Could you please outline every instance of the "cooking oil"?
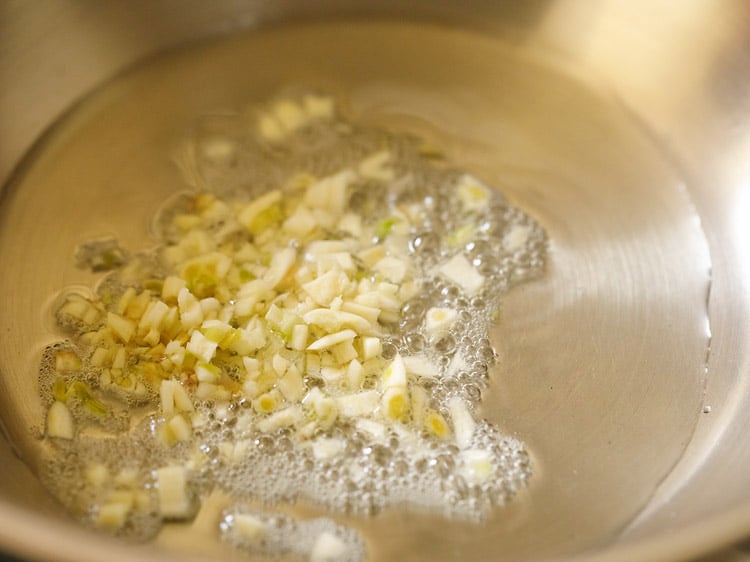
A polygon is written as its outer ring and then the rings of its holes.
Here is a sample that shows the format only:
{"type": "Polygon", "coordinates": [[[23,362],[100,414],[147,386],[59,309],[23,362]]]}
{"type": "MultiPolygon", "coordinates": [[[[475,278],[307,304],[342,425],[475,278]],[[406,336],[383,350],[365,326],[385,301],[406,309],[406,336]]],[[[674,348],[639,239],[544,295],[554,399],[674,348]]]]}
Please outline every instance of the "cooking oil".
{"type": "MultiPolygon", "coordinates": [[[[5,192],[0,223],[0,289],[5,296],[0,355],[3,419],[28,465],[42,473],[44,407],[35,381],[44,348],[60,339],[54,316],[61,287],[94,287],[102,275],[76,266],[76,249],[92,240],[114,239],[126,253],[158,244],[151,221],[166,200],[185,190],[180,141],[197,130],[209,135],[280,92],[324,91],[343,101],[342,111],[360,126],[419,138],[442,151],[447,161],[483,179],[544,229],[549,241],[545,276],[509,290],[487,342],[478,342],[477,355],[500,358],[488,373],[487,386],[463,391],[482,400],[482,415],[500,432],[526,444],[535,476],[506,508],[491,511],[481,524],[399,509],[386,509],[374,517],[354,514],[339,520],[362,535],[371,559],[420,559],[497,558],[498,549],[511,560],[577,551],[616,534],[639,511],[679,459],[701,411],[707,337],[704,329],[710,264],[707,247],[680,174],[609,93],[551,56],[471,30],[419,23],[337,21],[280,26],[187,48],[150,60],[105,84],[74,108],[40,142],[5,192]]],[[[215,517],[200,517],[190,531],[169,524],[155,540],[163,546],[184,552],[234,556],[219,540],[215,517]]],[[[331,515],[301,500],[295,507],[277,506],[310,517],[331,515]]],[[[480,246],[464,249],[478,268],[493,266],[480,246]]],[[[414,332],[408,339],[393,343],[393,352],[426,346],[414,332]]],[[[435,243],[431,231],[412,238],[415,250],[435,243]]],[[[450,287],[438,287],[441,298],[454,299],[450,287]]],[[[233,508],[230,500],[220,500],[216,513],[233,508]]],[[[444,352],[466,344],[443,341],[444,352]]],[[[405,310],[405,328],[413,320],[405,310]]]]}

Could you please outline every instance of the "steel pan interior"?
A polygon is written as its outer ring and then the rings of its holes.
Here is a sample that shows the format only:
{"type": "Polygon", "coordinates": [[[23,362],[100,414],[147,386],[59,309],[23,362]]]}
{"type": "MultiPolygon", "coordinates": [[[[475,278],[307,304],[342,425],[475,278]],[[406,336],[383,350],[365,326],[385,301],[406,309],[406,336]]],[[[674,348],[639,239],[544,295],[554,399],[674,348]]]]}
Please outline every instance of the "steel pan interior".
{"type": "MultiPolygon", "coordinates": [[[[454,19],[503,35],[506,42],[560,63],[572,82],[557,83],[541,106],[555,113],[551,120],[514,101],[513,91],[544,92],[544,70],[532,69],[505,74],[510,94],[503,98],[509,139],[565,138],[564,149],[493,139],[492,124],[475,128],[468,139],[453,134],[454,152],[474,167],[508,180],[509,196],[553,226],[552,268],[543,282],[524,288],[509,299],[497,339],[508,373],[528,372],[524,380],[499,384],[491,401],[499,418],[521,436],[532,435],[532,451],[557,453],[558,470],[538,476],[568,510],[548,512],[547,532],[524,534],[522,513],[511,513],[504,525],[506,550],[485,552],[488,556],[663,560],[694,556],[743,537],[750,526],[746,469],[750,454],[741,444],[746,425],[747,311],[746,189],[749,167],[747,73],[749,14],[741,2],[725,6],[696,1],[682,4],[677,15],[671,2],[649,3],[651,19],[617,2],[536,2],[523,7],[476,3],[484,23],[446,3],[414,6],[413,12],[439,20],[454,19]],[[502,172],[484,164],[499,146],[507,152],[502,172]],[[611,213],[604,244],[597,243],[599,213],[611,213]],[[712,335],[706,375],[706,324],[699,322],[707,305],[712,335]],[[558,157],[553,174],[538,165],[540,157],[558,157]],[[610,462],[622,466],[614,487],[605,483],[612,475],[610,462]],[[580,460],[574,446],[593,453],[580,460]],[[707,302],[709,252],[712,284],[707,302]],[[461,145],[473,142],[479,146],[463,152],[461,145]],[[573,487],[563,469],[575,472],[573,487]],[[578,377],[565,384],[559,374],[578,377]],[[624,147],[627,162],[615,154],[624,147]],[[566,428],[592,428],[572,434],[566,428]]],[[[276,7],[221,5],[175,11],[175,5],[111,4],[106,10],[81,2],[31,12],[9,2],[1,20],[11,45],[0,60],[0,77],[19,76],[0,96],[0,129],[5,147],[0,170],[5,177],[44,126],[80,95],[138,57],[188,39],[312,9],[287,3],[276,7]],[[142,22],[141,37],[111,37],[102,32],[109,18],[142,22]],[[61,69],[55,91],[43,87],[50,77],[29,62],[44,52],[61,69]],[[43,52],[45,42],[29,42],[46,24],[65,49],[43,52]]],[[[130,558],[134,551],[60,522],[54,505],[4,441],[1,516],[7,523],[0,532],[7,548],[31,557],[70,559],[130,558]]],[[[34,375],[3,372],[3,420],[15,442],[35,413],[33,387],[18,380],[34,375]]],[[[32,365],[13,318],[33,314],[28,305],[43,293],[8,298],[3,314],[3,365],[32,365]]],[[[361,114],[388,118],[399,111],[435,122],[447,102],[396,101],[383,91],[362,97],[361,114]]],[[[6,196],[3,229],[23,223],[23,189],[18,196],[6,196]]],[[[3,270],[22,261],[18,244],[3,251],[3,270]]],[[[48,214],[76,208],[61,194],[49,201],[48,214]]],[[[4,272],[3,293],[15,295],[14,277],[4,272]]],[[[145,560],[169,554],[139,546],[145,560]]],[[[316,9],[340,14],[341,5],[320,3],[316,9]]],[[[48,291],[71,280],[50,275],[48,291]]],[[[45,243],[22,231],[27,247],[45,243]]],[[[442,122],[452,133],[460,129],[460,112],[456,123],[442,122]]],[[[28,259],[28,275],[39,265],[28,259]]],[[[62,261],[50,270],[65,272],[62,261]]],[[[470,552],[465,543],[457,553],[470,552]]]]}

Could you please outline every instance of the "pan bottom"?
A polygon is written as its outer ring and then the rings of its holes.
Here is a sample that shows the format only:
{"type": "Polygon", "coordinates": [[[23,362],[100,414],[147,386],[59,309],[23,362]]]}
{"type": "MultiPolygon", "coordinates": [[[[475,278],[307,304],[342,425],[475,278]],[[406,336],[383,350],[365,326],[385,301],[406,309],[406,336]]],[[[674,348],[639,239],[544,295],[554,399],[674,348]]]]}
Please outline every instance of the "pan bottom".
{"type": "MultiPolygon", "coordinates": [[[[502,360],[492,374],[484,414],[499,427],[527,443],[535,464],[530,486],[517,501],[480,526],[392,510],[373,518],[346,518],[366,538],[372,559],[457,560],[472,551],[474,560],[537,558],[573,552],[608,542],[640,511],[683,453],[701,411],[709,333],[706,309],[710,264],[706,242],[684,182],[663,153],[608,94],[555,61],[479,33],[425,24],[337,22],[277,27],[186,49],[157,58],[111,81],[80,104],[40,143],[6,192],[0,223],[0,257],[2,294],[12,295],[1,321],[0,359],[3,420],[29,465],[36,467],[43,414],[35,380],[42,347],[59,338],[51,318],[52,303],[61,287],[95,284],[96,276],[74,267],[72,253],[79,243],[112,234],[128,249],[150,245],[149,219],[165,199],[183,187],[179,173],[166,156],[196,116],[266,99],[292,84],[333,92],[349,102],[349,110],[358,122],[416,134],[443,148],[451,161],[487,180],[544,227],[550,239],[549,262],[544,278],[510,292],[491,338],[502,360]]],[[[191,528],[174,524],[163,531],[156,543],[179,551],[232,557],[216,540],[215,515],[225,499],[215,497],[191,528]]],[[[311,515],[317,509],[299,504],[294,511],[311,515]]]]}

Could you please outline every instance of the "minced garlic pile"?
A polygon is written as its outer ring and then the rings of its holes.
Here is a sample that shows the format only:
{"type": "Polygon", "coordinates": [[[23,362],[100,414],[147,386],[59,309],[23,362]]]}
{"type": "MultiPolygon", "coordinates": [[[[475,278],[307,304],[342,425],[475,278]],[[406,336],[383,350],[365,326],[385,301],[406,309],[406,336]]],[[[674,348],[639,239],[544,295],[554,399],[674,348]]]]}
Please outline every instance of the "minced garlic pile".
{"type": "MultiPolygon", "coordinates": [[[[41,379],[50,389],[45,434],[57,444],[89,439],[92,426],[125,436],[146,418],[161,466],[142,466],[142,474],[124,478],[116,460],[85,457],[80,468],[92,503],[87,516],[94,525],[116,531],[132,524],[139,511],[164,519],[183,519],[195,514],[196,497],[208,491],[190,480],[204,466],[213,446],[226,464],[240,466],[265,435],[285,439],[311,463],[349,475],[355,483],[367,477],[345,463],[353,441],[370,439],[363,447],[390,443],[392,457],[454,451],[449,469],[452,486],[481,488],[502,480],[499,445],[492,449],[493,430],[476,415],[477,398],[467,399],[462,391],[495,360],[491,352],[479,367],[471,349],[473,335],[486,335],[488,319],[506,285],[497,276],[510,274],[508,265],[538,251],[541,230],[520,213],[507,215],[493,231],[482,222],[497,195],[471,174],[446,173],[442,194],[429,192],[423,197],[401,197],[391,188],[404,180],[402,157],[385,146],[321,177],[305,169],[290,174],[280,186],[247,196],[206,191],[185,196],[167,215],[168,242],[154,255],[134,257],[116,269],[95,295],[67,292],[57,312],[58,322],[69,330],[70,342],[52,348],[53,368],[41,379]],[[435,207],[440,196],[459,222],[445,226],[435,224],[435,207]],[[218,439],[207,429],[214,420],[232,418],[231,432],[218,439]],[[378,206],[352,206],[352,196],[365,188],[378,206]],[[437,234],[437,246],[430,253],[421,246],[437,234]],[[510,257],[491,266],[489,257],[502,254],[510,257]],[[428,299],[439,284],[443,297],[428,299]],[[472,305],[480,320],[466,317],[472,305]],[[477,244],[491,247],[480,253],[477,244]]],[[[324,127],[336,120],[331,99],[309,95],[301,99],[283,99],[258,116],[256,138],[275,149],[309,127],[324,127]]],[[[202,143],[202,155],[217,166],[234,162],[243,144],[222,137],[202,143]]]]}

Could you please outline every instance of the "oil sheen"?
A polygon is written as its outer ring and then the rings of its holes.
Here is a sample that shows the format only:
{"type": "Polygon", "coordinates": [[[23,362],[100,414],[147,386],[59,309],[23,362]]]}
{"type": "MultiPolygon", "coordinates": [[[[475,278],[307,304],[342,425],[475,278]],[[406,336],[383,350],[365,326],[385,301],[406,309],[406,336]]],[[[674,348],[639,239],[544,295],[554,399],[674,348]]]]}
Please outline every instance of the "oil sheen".
{"type": "MultiPolygon", "coordinates": [[[[302,519],[292,524],[284,516],[264,514],[268,507],[236,505],[236,497],[212,496],[187,534],[181,526],[167,524],[155,541],[179,551],[232,556],[232,523],[239,514],[274,518],[282,524],[337,532],[374,559],[452,559],[471,551],[476,559],[497,557],[498,546],[512,560],[579,549],[615,535],[645,504],[680,457],[700,411],[707,340],[705,326],[709,260],[706,245],[681,178],[622,108],[596,85],[580,80],[573,71],[540,55],[472,31],[423,24],[341,22],[279,27],[197,46],[153,59],[110,81],[70,112],[34,151],[5,194],[0,225],[0,257],[3,292],[14,295],[1,320],[5,338],[0,347],[3,376],[3,418],[28,464],[44,473],[44,408],[36,376],[43,348],[61,339],[55,319],[62,287],[86,292],[102,275],[76,267],[75,251],[85,242],[110,237],[130,253],[158,245],[152,221],[167,200],[186,190],[185,176],[175,164],[186,136],[215,134],[255,107],[281,94],[309,91],[327,92],[342,103],[342,114],[364,130],[417,138],[443,151],[446,161],[504,193],[509,208],[519,209],[548,234],[549,258],[545,276],[508,291],[488,342],[472,348],[474,353],[495,349],[479,410],[489,429],[504,434],[511,459],[525,442],[535,472],[529,487],[503,509],[488,510],[481,524],[435,512],[417,513],[391,506],[374,516],[355,510],[337,519],[353,532],[343,531],[330,519],[309,519],[331,514],[313,501],[285,504],[281,496],[274,507],[302,519]]],[[[445,286],[433,287],[440,299],[445,286]]]]}
{"type": "Polygon", "coordinates": [[[121,535],[147,539],[157,533],[162,519],[192,519],[202,500],[217,489],[235,498],[274,504],[303,498],[339,513],[371,515],[393,507],[439,513],[448,518],[480,522],[514,496],[532,474],[528,456],[521,443],[481,418],[481,399],[496,358],[488,333],[506,291],[542,273],[546,244],[541,228],[483,182],[445,162],[438,150],[419,139],[360,126],[341,117],[332,97],[300,92],[222,119],[187,136],[179,163],[192,190],[168,200],[153,221],[157,248],[128,255],[112,241],[86,243],[77,250],[79,265],[111,270],[88,295],[76,288],[62,292],[55,317],[65,340],[46,348],[39,378],[43,401],[49,406],[45,433],[52,452],[41,476],[55,496],[83,521],[121,535]],[[179,471],[184,498],[179,509],[165,509],[163,468],[179,471]]]}

